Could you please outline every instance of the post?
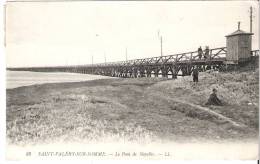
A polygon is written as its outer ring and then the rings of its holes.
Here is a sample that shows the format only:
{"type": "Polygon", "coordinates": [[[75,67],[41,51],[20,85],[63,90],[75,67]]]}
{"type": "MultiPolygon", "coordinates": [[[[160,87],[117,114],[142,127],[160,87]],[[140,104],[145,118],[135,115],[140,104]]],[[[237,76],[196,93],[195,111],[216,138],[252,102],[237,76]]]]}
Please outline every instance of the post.
{"type": "Polygon", "coordinates": [[[104,55],[105,65],[106,63],[106,53],[104,51],[104,55]]]}
{"type": "Polygon", "coordinates": [[[93,54],[92,56],[92,75],[93,73],[93,54]]]}
{"type": "Polygon", "coordinates": [[[162,44],[162,36],[160,36],[161,49],[161,56],[163,56],[163,52],[162,47],[163,49],[162,44]]]}
{"type": "Polygon", "coordinates": [[[160,46],[161,52],[161,56],[163,56],[163,49],[162,51],[163,47],[162,43],[163,45],[162,41],[163,43],[162,39],[162,35],[160,34],[160,30],[159,28],[157,35],[158,33],[158,39],[160,39],[160,46]]]}
{"type": "MultiPolygon", "coordinates": [[[[7,12],[6,14],[7,9],[6,11],[7,6],[5,3],[4,8],[4,14],[3,12],[4,16],[4,19],[3,17],[4,21],[4,31],[7,31],[6,30],[6,22],[7,12]]],[[[6,42],[7,36],[5,35],[8,35],[4,32],[4,47],[6,47],[6,42]]]]}
{"type": "Polygon", "coordinates": [[[127,57],[127,49],[126,47],[125,52],[126,62],[128,60],[127,57]]]}
{"type": "Polygon", "coordinates": [[[250,8],[250,33],[252,33],[252,20],[253,22],[252,17],[252,5],[250,8]]]}

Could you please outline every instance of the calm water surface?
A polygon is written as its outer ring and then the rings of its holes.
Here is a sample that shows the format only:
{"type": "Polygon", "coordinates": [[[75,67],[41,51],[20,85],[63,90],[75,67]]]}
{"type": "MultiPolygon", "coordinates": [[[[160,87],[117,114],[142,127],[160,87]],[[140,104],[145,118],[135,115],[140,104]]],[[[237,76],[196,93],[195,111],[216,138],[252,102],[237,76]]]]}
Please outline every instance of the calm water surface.
{"type": "Polygon", "coordinates": [[[97,75],[79,74],[75,73],[67,73],[59,72],[61,73],[53,72],[47,72],[49,73],[43,72],[39,72],[19,71],[7,71],[6,74],[6,88],[9,89],[23,86],[27,86],[36,84],[51,83],[71,82],[73,82],[86,81],[99,79],[112,78],[112,77],[103,76],[97,75]]]}

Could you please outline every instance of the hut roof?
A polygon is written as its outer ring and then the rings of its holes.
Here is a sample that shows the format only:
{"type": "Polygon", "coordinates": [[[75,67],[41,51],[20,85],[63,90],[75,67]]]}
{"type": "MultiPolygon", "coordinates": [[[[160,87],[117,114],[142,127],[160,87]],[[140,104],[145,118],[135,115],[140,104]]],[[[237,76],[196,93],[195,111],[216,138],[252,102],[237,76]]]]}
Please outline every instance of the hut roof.
{"type": "Polygon", "coordinates": [[[225,36],[228,37],[238,35],[253,35],[253,33],[248,33],[242,30],[236,30],[236,31],[228,35],[225,36]]]}

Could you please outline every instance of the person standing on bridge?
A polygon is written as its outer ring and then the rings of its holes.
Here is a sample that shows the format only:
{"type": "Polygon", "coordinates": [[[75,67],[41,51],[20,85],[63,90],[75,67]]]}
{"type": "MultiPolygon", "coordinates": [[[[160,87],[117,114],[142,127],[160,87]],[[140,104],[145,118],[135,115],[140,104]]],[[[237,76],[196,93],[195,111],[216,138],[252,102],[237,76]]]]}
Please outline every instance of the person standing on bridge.
{"type": "Polygon", "coordinates": [[[192,72],[193,80],[193,82],[198,82],[199,71],[198,71],[197,67],[195,67],[192,72]]]}
{"type": "Polygon", "coordinates": [[[209,58],[209,46],[206,46],[205,51],[204,58],[205,60],[209,58]]]}
{"type": "Polygon", "coordinates": [[[202,57],[203,52],[201,46],[198,48],[198,56],[200,60],[202,57]]]}

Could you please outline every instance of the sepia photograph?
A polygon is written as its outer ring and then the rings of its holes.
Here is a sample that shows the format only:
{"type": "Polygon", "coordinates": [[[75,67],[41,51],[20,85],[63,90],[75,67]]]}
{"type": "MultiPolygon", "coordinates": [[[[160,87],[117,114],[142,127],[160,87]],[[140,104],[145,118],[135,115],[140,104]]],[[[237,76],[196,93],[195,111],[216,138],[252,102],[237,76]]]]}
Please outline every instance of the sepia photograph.
{"type": "Polygon", "coordinates": [[[6,70],[5,81],[6,85],[5,154],[8,161],[66,159],[89,160],[115,160],[119,159],[158,160],[258,160],[259,118],[259,1],[254,0],[242,1],[68,1],[10,0],[4,4],[4,38],[6,70]]]}

